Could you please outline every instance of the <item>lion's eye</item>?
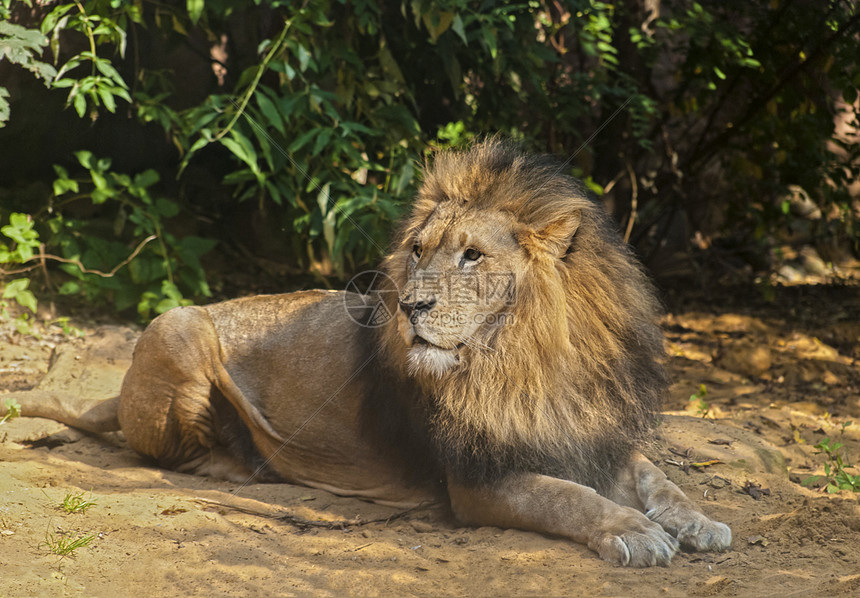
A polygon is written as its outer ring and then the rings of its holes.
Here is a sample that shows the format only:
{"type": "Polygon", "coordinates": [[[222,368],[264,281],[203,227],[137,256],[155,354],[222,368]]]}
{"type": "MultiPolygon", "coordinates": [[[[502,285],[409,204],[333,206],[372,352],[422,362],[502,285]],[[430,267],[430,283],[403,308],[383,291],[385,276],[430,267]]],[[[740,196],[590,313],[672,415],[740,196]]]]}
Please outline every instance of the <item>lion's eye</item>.
{"type": "Polygon", "coordinates": [[[420,259],[422,253],[422,249],[420,245],[421,244],[415,243],[412,248],[412,253],[413,257],[417,260],[420,259]]]}
{"type": "Polygon", "coordinates": [[[468,261],[476,261],[480,259],[484,254],[478,250],[474,248],[468,248],[463,254],[463,258],[468,261]]]}

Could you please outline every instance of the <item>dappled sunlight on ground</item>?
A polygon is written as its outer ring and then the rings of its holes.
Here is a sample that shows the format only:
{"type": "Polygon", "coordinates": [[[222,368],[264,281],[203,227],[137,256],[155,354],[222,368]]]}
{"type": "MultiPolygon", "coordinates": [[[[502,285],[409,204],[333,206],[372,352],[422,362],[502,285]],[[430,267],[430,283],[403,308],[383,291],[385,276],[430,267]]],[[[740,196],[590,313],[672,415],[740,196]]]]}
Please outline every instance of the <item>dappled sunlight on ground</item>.
{"type": "MultiPolygon", "coordinates": [[[[860,460],[860,289],[823,288],[792,292],[772,303],[750,300],[699,302],[675,306],[665,320],[668,358],[673,384],[656,440],[644,451],[708,514],[733,527],[733,550],[718,554],[680,553],[666,569],[626,570],[603,563],[590,550],[563,540],[513,530],[457,528],[443,507],[405,512],[287,484],[251,485],[238,491],[238,485],[151,468],[117,437],[95,438],[42,419],[19,418],[0,427],[0,595],[126,595],[145,590],[147,595],[442,595],[737,596],[860,596],[860,510],[855,492],[829,494],[801,481],[824,474],[828,456],[816,447],[826,438],[839,443],[843,464],[860,460]],[[46,538],[93,536],[91,544],[62,559],[48,551],[46,538]],[[82,514],[65,514],[56,508],[67,493],[91,492],[97,504],[82,514]]],[[[91,347],[123,346],[111,367],[120,368],[136,332],[128,328],[100,328],[80,324],[87,336],[79,341],[54,332],[39,339],[0,334],[0,389],[29,389],[46,375],[54,348],[52,383],[76,387],[83,362],[101,355],[91,347]]]]}

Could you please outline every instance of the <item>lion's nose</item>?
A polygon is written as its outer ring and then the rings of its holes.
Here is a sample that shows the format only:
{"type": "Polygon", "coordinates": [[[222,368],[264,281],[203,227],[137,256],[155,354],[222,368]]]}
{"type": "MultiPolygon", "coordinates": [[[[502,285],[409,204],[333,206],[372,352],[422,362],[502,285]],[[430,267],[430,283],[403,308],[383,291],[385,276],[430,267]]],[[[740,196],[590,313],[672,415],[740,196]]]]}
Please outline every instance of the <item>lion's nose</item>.
{"type": "Polygon", "coordinates": [[[415,302],[399,301],[399,306],[407,316],[418,315],[428,312],[436,305],[437,301],[435,297],[425,300],[415,302]]]}

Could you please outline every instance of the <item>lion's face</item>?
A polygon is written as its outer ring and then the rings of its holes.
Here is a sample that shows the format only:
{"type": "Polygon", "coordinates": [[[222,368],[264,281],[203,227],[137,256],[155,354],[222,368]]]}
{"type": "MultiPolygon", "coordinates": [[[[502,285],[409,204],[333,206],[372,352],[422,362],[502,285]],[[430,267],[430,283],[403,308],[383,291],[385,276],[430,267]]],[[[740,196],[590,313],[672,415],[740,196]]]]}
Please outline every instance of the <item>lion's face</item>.
{"type": "Polygon", "coordinates": [[[647,281],[609,223],[600,205],[589,199],[582,185],[562,173],[564,167],[548,158],[525,155],[509,144],[491,139],[463,151],[439,152],[425,171],[422,186],[383,266],[385,314],[395,314],[395,324],[378,328],[383,363],[404,378],[406,400],[414,396],[427,411],[435,448],[446,469],[465,479],[490,479],[500,471],[528,467],[598,487],[606,481],[605,469],[614,461],[628,459],[633,440],[646,436],[666,386],[659,362],[664,340],[655,323],[658,308],[647,281]]]}
{"type": "Polygon", "coordinates": [[[515,299],[517,275],[526,267],[527,256],[511,232],[516,222],[511,214],[498,211],[477,211],[457,202],[446,202],[437,206],[425,223],[413,236],[410,254],[402,258],[406,282],[401,289],[399,298],[398,329],[408,349],[409,370],[414,374],[424,373],[439,377],[458,365],[470,351],[491,350],[486,343],[496,330],[509,324],[514,315],[510,310],[515,299]]]}

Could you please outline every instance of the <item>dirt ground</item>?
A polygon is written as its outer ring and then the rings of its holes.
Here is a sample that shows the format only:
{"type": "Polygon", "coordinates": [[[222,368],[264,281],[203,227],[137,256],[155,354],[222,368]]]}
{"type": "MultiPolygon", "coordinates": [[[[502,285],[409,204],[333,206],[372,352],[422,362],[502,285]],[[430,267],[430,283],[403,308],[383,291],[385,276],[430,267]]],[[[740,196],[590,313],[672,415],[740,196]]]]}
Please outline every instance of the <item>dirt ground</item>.
{"type": "MultiPolygon", "coordinates": [[[[798,483],[823,471],[827,458],[813,447],[827,437],[845,444],[838,450],[846,462],[860,461],[860,286],[816,285],[780,288],[771,302],[729,291],[703,299],[669,300],[671,312],[664,323],[674,382],[658,437],[646,452],[707,514],[731,526],[734,536],[732,550],[717,554],[680,553],[669,567],[636,570],[605,564],[586,548],[560,539],[515,530],[458,528],[442,507],[403,512],[284,483],[243,486],[152,468],[124,445],[121,436],[92,437],[47,420],[22,417],[0,424],[0,596],[346,596],[748,596],[860,596],[860,494],[844,491],[831,494],[798,483]],[[95,503],[83,513],[66,514],[60,507],[66,496],[81,494],[95,503]],[[90,536],[90,543],[61,558],[48,545],[90,536]],[[708,394],[690,401],[703,384],[708,394]]],[[[44,328],[40,339],[15,335],[7,322],[0,331],[0,389],[8,393],[32,388],[61,389],[97,398],[115,394],[139,329],[82,322],[84,338],[72,339],[55,326],[44,328]]]]}

